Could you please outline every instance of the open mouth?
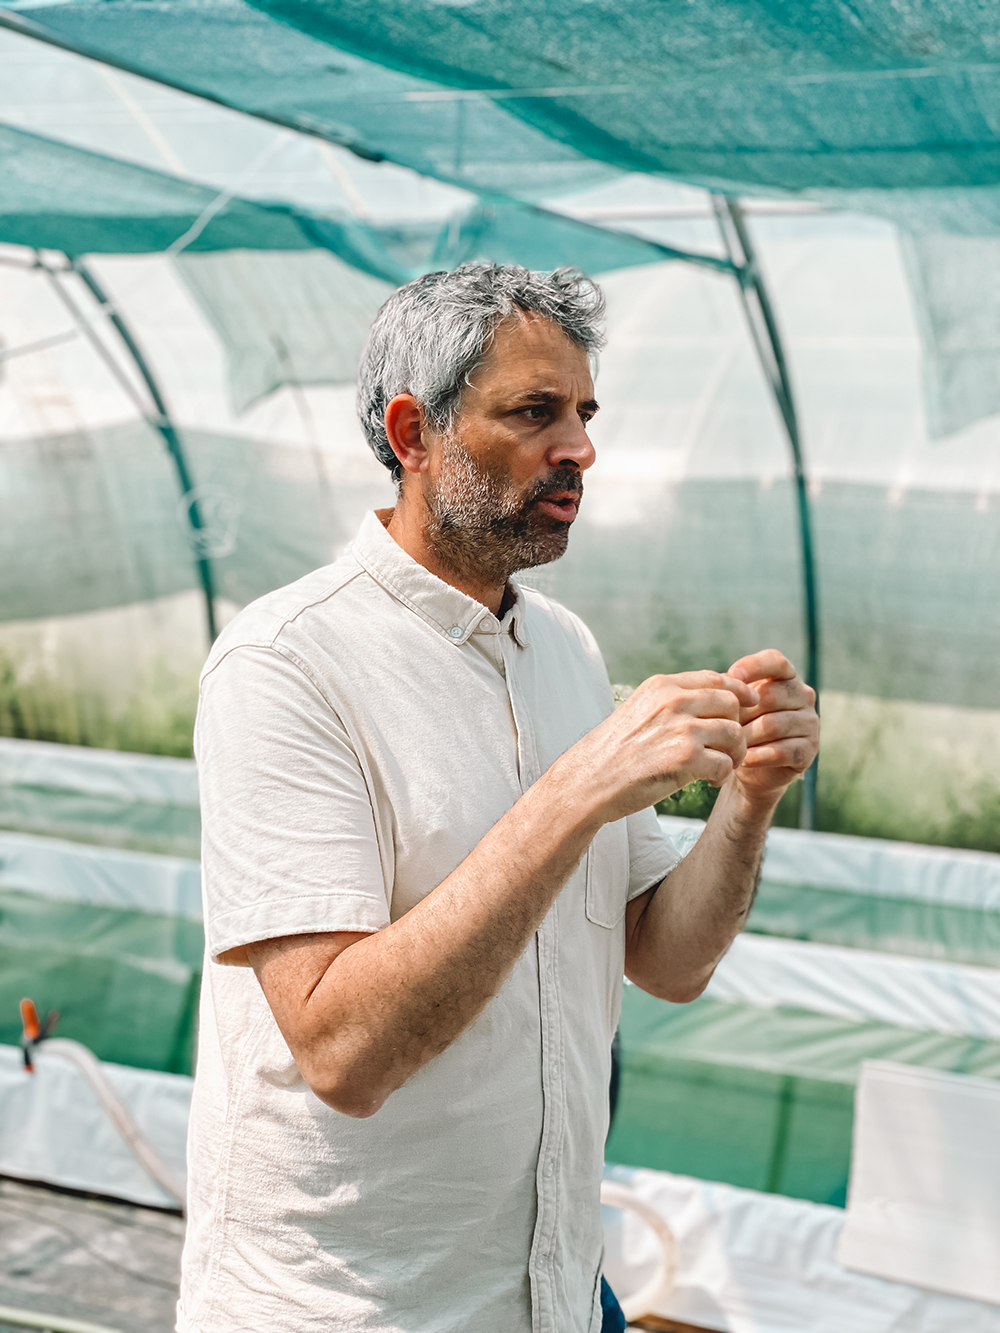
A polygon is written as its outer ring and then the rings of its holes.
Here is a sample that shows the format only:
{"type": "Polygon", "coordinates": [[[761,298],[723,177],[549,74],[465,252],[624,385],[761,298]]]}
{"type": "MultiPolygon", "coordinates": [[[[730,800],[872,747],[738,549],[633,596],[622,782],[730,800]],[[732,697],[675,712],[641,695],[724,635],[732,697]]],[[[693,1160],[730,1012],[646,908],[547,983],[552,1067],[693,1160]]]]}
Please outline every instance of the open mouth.
{"type": "Polygon", "coordinates": [[[537,502],[538,507],[541,511],[549,516],[565,522],[573,522],[577,516],[580,498],[580,493],[564,491],[541,497],[537,502]]]}

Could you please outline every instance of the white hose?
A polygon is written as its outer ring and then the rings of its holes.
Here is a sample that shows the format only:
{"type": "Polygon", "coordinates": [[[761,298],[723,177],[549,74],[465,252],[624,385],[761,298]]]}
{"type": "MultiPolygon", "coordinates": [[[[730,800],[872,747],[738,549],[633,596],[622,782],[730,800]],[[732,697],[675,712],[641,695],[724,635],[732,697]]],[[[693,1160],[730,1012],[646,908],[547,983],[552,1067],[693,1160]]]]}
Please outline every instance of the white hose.
{"type": "Polygon", "coordinates": [[[673,1289],[676,1269],[676,1242],[673,1234],[663,1217],[631,1189],[617,1182],[606,1180],[601,1183],[600,1200],[604,1206],[631,1211],[641,1218],[652,1229],[660,1243],[661,1251],[658,1265],[652,1277],[638,1291],[618,1300],[627,1323],[648,1314],[657,1313],[657,1308],[673,1289]]]}
{"type": "Polygon", "coordinates": [[[102,1108],[112,1121],[133,1156],[161,1188],[183,1206],[186,1194],[186,1180],[164,1161],[157,1150],[142,1133],[128,1109],[121,1100],[104,1073],[101,1063],[87,1047],[73,1040],[60,1038],[48,1038],[37,1048],[36,1056],[58,1055],[72,1063],[83,1074],[102,1108]]]}

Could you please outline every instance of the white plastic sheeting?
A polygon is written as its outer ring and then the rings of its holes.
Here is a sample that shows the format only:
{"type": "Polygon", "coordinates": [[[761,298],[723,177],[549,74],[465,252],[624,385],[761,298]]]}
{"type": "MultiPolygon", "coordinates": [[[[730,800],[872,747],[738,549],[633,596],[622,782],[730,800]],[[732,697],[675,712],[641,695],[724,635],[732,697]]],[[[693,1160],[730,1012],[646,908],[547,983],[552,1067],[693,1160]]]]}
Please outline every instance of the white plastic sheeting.
{"type": "MultiPolygon", "coordinates": [[[[24,1071],[20,1049],[0,1045],[0,1174],[98,1193],[147,1205],[172,1207],[176,1204],[137,1163],[79,1070],[60,1056],[46,1053],[44,1043],[36,1054],[35,1073],[24,1071]]],[[[127,1106],[141,1131],[179,1176],[185,1173],[185,1148],[192,1082],[191,1078],[104,1063],[103,1070],[119,1097],[127,1106]]]]}
{"type": "Polygon", "coordinates": [[[857,949],[745,934],[738,936],[709,984],[707,993],[721,1001],[767,1008],[788,1006],[855,1022],[873,1021],[928,1032],[1000,1040],[1000,971],[992,968],[948,963],[857,949]]]}
{"type": "Polygon", "coordinates": [[[838,1253],[841,1262],[851,1268],[1000,1304],[1000,1134],[1000,1085],[996,1081],[878,1061],[864,1062],[856,1094],[851,1178],[846,1217],[838,1253]]]}
{"type": "Polygon", "coordinates": [[[139,802],[197,808],[199,799],[196,767],[193,760],[0,737],[0,788],[17,786],[42,788],[108,798],[125,802],[139,802]]]}
{"type": "MultiPolygon", "coordinates": [[[[1000,912],[1000,855],[861,837],[773,828],[769,833],[763,876],[774,882],[1000,912]]],[[[0,737],[0,788],[17,786],[41,788],[128,801],[196,808],[198,804],[197,770],[193,760],[0,737]]],[[[683,854],[691,849],[704,827],[704,821],[661,815],[660,824],[683,854]]]]}
{"type": "MultiPolygon", "coordinates": [[[[877,896],[1000,911],[1000,855],[870,838],[778,828],[769,831],[763,873],[766,880],[877,896]]],[[[691,849],[704,828],[704,821],[661,815],[660,824],[683,853],[691,849]]]]}
{"type": "MultiPolygon", "coordinates": [[[[1000,1333],[1000,1308],[852,1272],[837,1263],[836,1252],[845,1214],[839,1209],[659,1172],[614,1167],[608,1177],[625,1183],[665,1218],[679,1245],[677,1282],[671,1295],[655,1313],[730,1333],[938,1333],[1000,1333]]],[[[158,1206],[173,1204],[136,1163],[77,1069],[41,1046],[34,1075],[24,1072],[19,1049],[0,1046],[0,1173],[158,1206]]],[[[183,1173],[191,1079],[105,1064],[104,1071],[144,1133],[171,1166],[183,1173]]],[[[639,1219],[605,1209],[605,1271],[614,1289],[624,1296],[644,1283],[657,1262],[658,1242],[639,1219]]]]}
{"type": "MultiPolygon", "coordinates": [[[[671,1295],[652,1313],[728,1333],[918,1333],[1000,1333],[1000,1310],[995,1306],[852,1272],[840,1265],[835,1254],[845,1215],[840,1209],[650,1170],[614,1167],[607,1176],[626,1184],[663,1216],[678,1240],[677,1282],[671,1295]]],[[[651,1231],[635,1217],[605,1209],[605,1273],[615,1292],[626,1295],[647,1280],[658,1258],[659,1246],[651,1231]]]]}
{"type": "Polygon", "coordinates": [[[989,853],[841,835],[777,828],[768,834],[766,874],[770,880],[786,883],[805,883],[815,887],[997,911],[1000,907],[1000,856],[989,853]]]}
{"type": "Polygon", "coordinates": [[[26,834],[0,833],[0,888],[27,892],[58,900],[171,915],[200,920],[202,914],[199,863],[179,858],[90,846],[26,834]]]}
{"type": "MultiPolygon", "coordinates": [[[[868,838],[776,828],[769,832],[763,874],[770,881],[872,895],[1000,911],[1000,855],[868,838]]],[[[119,800],[197,808],[198,802],[197,770],[193,760],[0,737],[0,787],[35,787],[119,800]]],[[[690,850],[705,826],[701,820],[660,816],[661,825],[683,854],[690,850]]]]}

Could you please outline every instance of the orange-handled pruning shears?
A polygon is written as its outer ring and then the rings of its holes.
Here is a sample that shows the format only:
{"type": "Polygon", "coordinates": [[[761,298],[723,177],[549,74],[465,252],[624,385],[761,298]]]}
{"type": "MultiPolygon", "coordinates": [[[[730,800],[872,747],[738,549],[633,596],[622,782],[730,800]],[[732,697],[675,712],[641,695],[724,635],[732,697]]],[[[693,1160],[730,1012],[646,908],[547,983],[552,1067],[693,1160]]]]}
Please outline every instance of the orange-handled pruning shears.
{"type": "Polygon", "coordinates": [[[36,1006],[31,998],[23,998],[20,1002],[20,1014],[22,1026],[22,1037],[21,1046],[25,1071],[34,1072],[33,1056],[35,1047],[52,1033],[59,1018],[59,1011],[48,1011],[44,1020],[40,1020],[36,1006]]]}

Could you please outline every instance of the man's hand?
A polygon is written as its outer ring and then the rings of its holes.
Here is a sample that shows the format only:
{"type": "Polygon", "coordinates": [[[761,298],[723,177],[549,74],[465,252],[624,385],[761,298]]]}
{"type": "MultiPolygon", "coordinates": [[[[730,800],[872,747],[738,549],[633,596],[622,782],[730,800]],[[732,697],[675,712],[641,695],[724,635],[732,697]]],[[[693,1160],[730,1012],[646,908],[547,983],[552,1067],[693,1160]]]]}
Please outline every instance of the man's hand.
{"type": "Polygon", "coordinates": [[[799,678],[792,664],[777,650],[766,650],[737,660],[722,679],[735,679],[752,685],[758,698],[739,710],[745,748],[741,764],[733,765],[702,835],[694,848],[658,887],[630,901],[626,911],[626,976],[649,993],[674,1002],[687,1002],[701,993],[749,912],[758,879],[768,825],[782,791],[810,765],[818,750],[819,724],[815,709],[815,692],[799,678]]]}
{"type": "Polygon", "coordinates": [[[698,778],[720,787],[743,763],[747,745],[743,715],[752,716],[762,703],[758,691],[740,677],[706,670],[647,678],[612,715],[563,755],[552,770],[565,772],[571,784],[578,785],[583,804],[594,812],[600,823],[613,821],[652,805],[698,778]]]}
{"type": "Polygon", "coordinates": [[[739,805],[741,820],[719,833],[717,816],[688,858],[668,878],[669,892],[651,890],[628,905],[627,973],[652,993],[685,1000],[701,990],[745,915],[768,816],[759,798],[751,811],[732,791],[731,776],[740,776],[755,720],[784,714],[746,680],[752,674],[770,691],[782,678],[781,654],[762,654],[737,664],[747,675],[695,672],[649,678],[613,714],[564,753],[491,829],[463,862],[421,901],[383,930],[367,936],[346,933],[293,937],[246,945],[246,953],[301,1073],[317,1096],[334,1109],[352,1116],[372,1115],[392,1092],[460,1036],[496,994],[601,826],[651,805],[699,777],[724,787],[718,805],[739,805]]]}
{"type": "Polygon", "coordinates": [[[745,757],[733,781],[750,801],[774,803],[787,786],[811,765],[819,749],[819,720],[815,710],[816,695],[814,690],[800,679],[794,666],[778,650],[768,649],[739,659],[730,667],[728,675],[752,684],[759,697],[759,703],[741,709],[740,719],[747,746],[745,757]]]}

